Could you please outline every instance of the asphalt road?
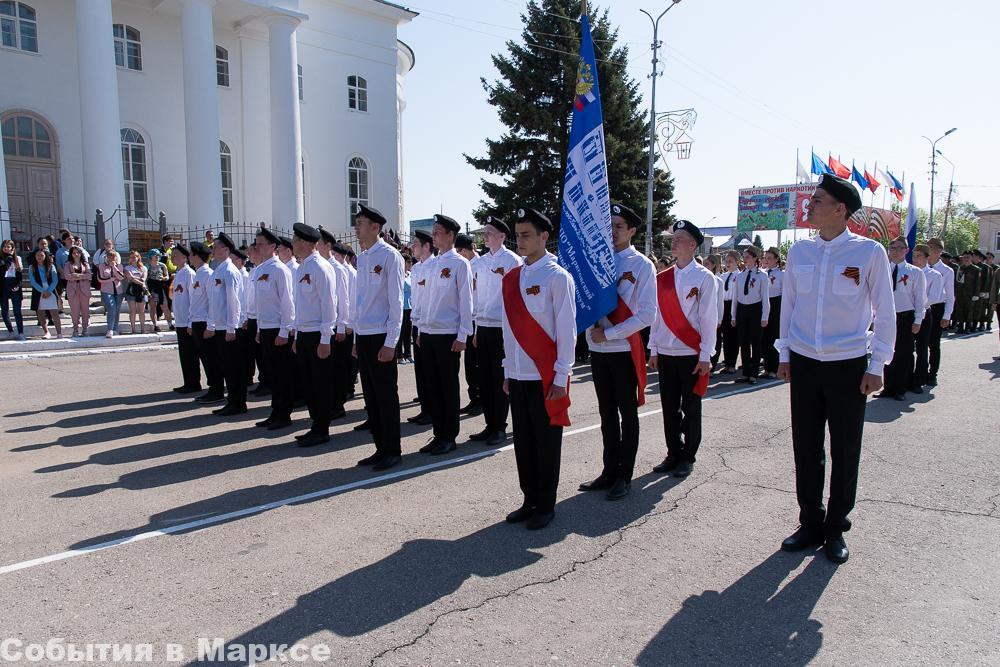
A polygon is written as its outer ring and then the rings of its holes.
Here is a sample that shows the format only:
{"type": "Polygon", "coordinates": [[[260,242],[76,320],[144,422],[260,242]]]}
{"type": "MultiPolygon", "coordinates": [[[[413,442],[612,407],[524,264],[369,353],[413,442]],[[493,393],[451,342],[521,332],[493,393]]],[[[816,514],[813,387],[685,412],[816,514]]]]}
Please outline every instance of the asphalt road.
{"type": "MultiPolygon", "coordinates": [[[[1000,573],[1000,468],[998,344],[995,333],[946,342],[939,387],[906,403],[873,401],[868,410],[855,528],[847,536],[853,558],[838,568],[818,553],[780,553],[778,543],[797,526],[786,384],[771,383],[753,388],[717,380],[704,407],[705,438],[693,476],[682,481],[649,472],[665,453],[657,387],[652,387],[641,421],[641,442],[633,494],[617,504],[575,488],[600,471],[601,448],[596,403],[586,365],[574,371],[572,426],[565,432],[557,518],[546,531],[530,532],[502,521],[520,502],[512,451],[467,442],[445,461],[415,452],[429,437],[428,427],[404,426],[404,465],[380,477],[353,464],[373,449],[352,427],[364,417],[356,400],[328,446],[302,450],[289,443],[307,424],[299,411],[298,430],[272,433],[252,427],[268,411],[260,400],[239,420],[225,421],[169,390],[180,381],[174,350],[0,362],[4,388],[0,426],[0,585],[0,641],[9,653],[57,638],[82,650],[88,644],[151,645],[152,664],[197,664],[199,642],[226,641],[226,663],[243,664],[237,647],[259,644],[299,644],[284,659],[312,664],[329,652],[334,664],[660,665],[721,664],[1000,664],[1000,573]],[[167,644],[180,645],[172,663],[167,644]]],[[[412,366],[401,368],[401,399],[414,397],[412,366]]],[[[482,417],[463,418],[462,439],[481,429],[482,417]]]]}

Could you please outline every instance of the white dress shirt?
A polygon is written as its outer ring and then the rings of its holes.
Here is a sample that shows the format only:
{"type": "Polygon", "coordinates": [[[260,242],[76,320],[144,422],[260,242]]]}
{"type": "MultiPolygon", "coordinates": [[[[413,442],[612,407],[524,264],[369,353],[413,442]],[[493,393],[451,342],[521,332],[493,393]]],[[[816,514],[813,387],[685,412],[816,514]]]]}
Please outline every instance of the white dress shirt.
{"type": "MultiPolygon", "coordinates": [[[[547,252],[542,258],[532,264],[524,264],[519,279],[519,289],[527,310],[556,345],[557,357],[554,366],[554,386],[564,387],[568,383],[575,357],[576,331],[575,285],[569,273],[559,265],[555,256],[547,252]]],[[[504,378],[529,381],[542,379],[536,366],[518,342],[510,327],[506,309],[502,309],[502,322],[505,356],[503,362],[504,378]]]]}
{"type": "Polygon", "coordinates": [[[761,321],[768,320],[770,312],[769,287],[768,275],[758,267],[751,270],[745,269],[734,276],[734,283],[731,287],[734,299],[731,319],[735,321],[737,312],[737,304],[751,305],[758,303],[762,303],[761,321]]]}
{"type": "Polygon", "coordinates": [[[178,269],[174,275],[173,286],[173,313],[175,328],[189,328],[191,320],[191,299],[192,287],[195,277],[195,272],[188,264],[178,269]]]}
{"type": "Polygon", "coordinates": [[[253,306],[251,279],[251,275],[245,266],[239,269],[242,280],[239,296],[240,305],[239,326],[242,328],[250,318],[250,313],[253,306]]]}
{"type": "Polygon", "coordinates": [[[424,275],[426,292],[422,301],[421,324],[420,333],[457,335],[459,341],[465,341],[473,332],[472,290],[470,263],[453,248],[447,252],[440,254],[433,263],[433,271],[429,271],[424,275]]]}
{"type": "MultiPolygon", "coordinates": [[[[256,295],[255,282],[260,265],[255,265],[249,271],[246,277],[244,290],[245,298],[245,317],[247,320],[254,319],[258,319],[258,312],[256,302],[256,295]]],[[[243,270],[246,271],[246,266],[243,270]]]]}
{"type": "Polygon", "coordinates": [[[653,325],[657,311],[656,274],[655,267],[650,260],[630,245],[622,251],[615,253],[617,292],[619,297],[631,310],[632,316],[614,326],[606,316],[597,321],[604,330],[607,341],[602,343],[595,343],[592,338],[592,329],[587,329],[586,334],[589,349],[594,352],[610,353],[615,352],[627,352],[631,349],[627,338],[640,330],[653,325]]]}
{"type": "Polygon", "coordinates": [[[427,278],[433,270],[433,266],[436,256],[431,255],[424,260],[414,264],[411,270],[411,322],[414,327],[420,328],[423,318],[425,297],[427,292],[427,278]]]}
{"type": "Polygon", "coordinates": [[[334,333],[337,316],[336,284],[337,274],[329,262],[315,250],[301,262],[295,276],[294,294],[295,312],[295,320],[294,331],[299,332],[320,332],[320,344],[329,344],[334,333]]]}
{"type": "Polygon", "coordinates": [[[298,269],[300,265],[297,259],[294,256],[284,264],[291,270],[293,277],[298,269]]]}
{"type": "Polygon", "coordinates": [[[209,294],[208,289],[212,281],[213,271],[206,262],[195,273],[194,280],[191,287],[190,296],[190,322],[209,322],[209,294]]]}
{"type": "Polygon", "coordinates": [[[482,255],[474,267],[476,300],[475,319],[477,326],[488,327],[500,327],[502,320],[502,280],[505,274],[523,263],[522,258],[507,248],[502,246],[499,250],[482,255]]]}
{"type": "Polygon", "coordinates": [[[351,320],[351,310],[352,306],[351,291],[352,280],[348,268],[333,255],[328,259],[337,273],[337,289],[338,317],[336,325],[336,334],[345,334],[348,329],[354,329],[351,320]]]}
{"type": "Polygon", "coordinates": [[[846,231],[829,242],[818,236],[794,242],[787,257],[779,337],[775,344],[781,362],[789,362],[790,351],[819,361],[832,361],[856,358],[871,353],[868,373],[881,376],[885,365],[892,359],[895,341],[895,315],[888,259],[881,243],[846,231]],[[874,320],[874,333],[868,333],[874,320]]]}
{"type": "Polygon", "coordinates": [[[368,335],[385,334],[384,347],[395,348],[399,340],[403,315],[403,289],[404,261],[399,252],[380,238],[377,242],[359,254],[357,260],[357,279],[355,289],[351,296],[352,312],[350,318],[356,335],[368,335]]]}
{"type": "Polygon", "coordinates": [[[658,308],[652,327],[648,346],[651,354],[671,356],[689,356],[697,354],[700,361],[708,362],[715,353],[717,329],[721,315],[719,296],[720,283],[716,277],[710,270],[692,260],[688,265],[681,269],[675,265],[674,270],[676,292],[683,313],[692,326],[701,336],[700,349],[696,350],[686,345],[676,337],[663,320],[663,315],[658,308]]]}
{"type": "Polygon", "coordinates": [[[727,272],[723,273],[720,277],[723,282],[723,297],[724,301],[732,301],[735,287],[735,281],[740,272],[738,271],[727,272]]]}
{"type": "Polygon", "coordinates": [[[915,322],[919,324],[923,319],[927,305],[927,292],[926,277],[922,270],[911,264],[904,261],[890,267],[890,275],[893,270],[897,270],[896,284],[893,290],[895,309],[896,313],[914,311],[915,322]]]}
{"type": "Polygon", "coordinates": [[[927,288],[927,310],[929,311],[932,304],[944,302],[944,294],[943,275],[928,264],[922,269],[925,277],[927,288]]]}
{"type": "Polygon", "coordinates": [[[234,334],[240,323],[241,306],[240,297],[243,287],[243,276],[229,258],[218,264],[213,273],[209,288],[209,320],[207,324],[207,331],[223,331],[227,334],[234,334]]]}
{"type": "Polygon", "coordinates": [[[295,309],[293,293],[293,273],[277,256],[272,256],[255,268],[253,282],[254,300],[259,330],[278,329],[278,336],[287,339],[295,323],[295,309]]]}
{"type": "MultiPolygon", "coordinates": [[[[950,320],[952,315],[955,303],[955,294],[954,287],[955,279],[954,270],[941,260],[930,266],[942,275],[944,296],[943,301],[945,304],[943,319],[950,320]]],[[[942,301],[931,301],[931,305],[942,301]]]]}
{"type": "Polygon", "coordinates": [[[784,272],[781,269],[776,267],[767,271],[769,286],[769,298],[779,297],[782,295],[783,287],[784,272]]]}
{"type": "Polygon", "coordinates": [[[724,312],[724,282],[722,276],[718,275],[715,275],[716,283],[718,306],[718,322],[723,324],[724,312]]]}

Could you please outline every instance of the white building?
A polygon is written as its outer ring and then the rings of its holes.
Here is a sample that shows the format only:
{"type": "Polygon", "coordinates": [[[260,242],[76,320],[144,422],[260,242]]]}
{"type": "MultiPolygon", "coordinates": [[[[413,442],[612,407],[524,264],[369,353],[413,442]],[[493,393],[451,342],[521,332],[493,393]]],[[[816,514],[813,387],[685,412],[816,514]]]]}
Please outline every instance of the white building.
{"type": "Polygon", "coordinates": [[[222,227],[223,223],[266,223],[286,229],[303,220],[343,234],[348,229],[351,207],[360,201],[381,209],[396,230],[402,215],[400,132],[403,107],[402,78],[415,64],[412,50],[397,39],[397,27],[415,18],[414,11],[380,0],[0,0],[0,105],[5,175],[0,173],[0,218],[16,226],[32,219],[93,219],[98,208],[107,220],[103,233],[127,244],[127,227],[154,229],[158,211],[165,211],[171,229],[222,227]]]}

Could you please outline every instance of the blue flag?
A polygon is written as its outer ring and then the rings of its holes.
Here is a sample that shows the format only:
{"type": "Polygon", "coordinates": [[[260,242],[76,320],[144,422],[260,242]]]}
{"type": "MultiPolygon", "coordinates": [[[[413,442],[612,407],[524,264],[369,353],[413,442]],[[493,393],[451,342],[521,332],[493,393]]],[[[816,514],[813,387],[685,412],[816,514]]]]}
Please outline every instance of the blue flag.
{"type": "Polygon", "coordinates": [[[856,168],[853,164],[852,166],[852,180],[861,186],[862,192],[868,188],[868,182],[860,172],[856,168]]]}
{"type": "Polygon", "coordinates": [[[914,184],[911,181],[911,186],[905,224],[905,235],[908,247],[908,251],[906,256],[908,262],[912,262],[912,256],[913,250],[916,244],[917,224],[917,210],[914,184]]]}
{"type": "Polygon", "coordinates": [[[572,275],[576,286],[576,322],[578,333],[583,331],[614,310],[617,303],[616,268],[611,237],[611,212],[601,104],[593,42],[587,16],[583,14],[581,50],[568,150],[558,248],[558,262],[572,275]]]}
{"type": "Polygon", "coordinates": [[[811,173],[817,175],[821,175],[825,174],[834,175],[833,170],[813,152],[812,155],[812,160],[811,173]]]}

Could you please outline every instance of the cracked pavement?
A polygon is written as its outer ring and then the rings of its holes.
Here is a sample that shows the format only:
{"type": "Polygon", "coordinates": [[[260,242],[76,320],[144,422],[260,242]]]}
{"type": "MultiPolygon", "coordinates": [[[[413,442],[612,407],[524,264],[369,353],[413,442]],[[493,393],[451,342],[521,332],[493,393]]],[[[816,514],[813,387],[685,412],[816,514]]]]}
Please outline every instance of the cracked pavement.
{"type": "MultiPolygon", "coordinates": [[[[1000,544],[1000,444],[996,428],[999,365],[995,334],[945,342],[939,387],[906,403],[876,401],[869,404],[850,562],[837,568],[817,553],[784,554],[776,546],[797,525],[786,384],[705,401],[705,438],[693,476],[682,481],[649,472],[664,455],[661,414],[641,418],[641,441],[632,496],[616,504],[575,488],[599,472],[601,442],[596,423],[596,402],[588,376],[573,388],[572,426],[564,440],[557,519],[537,534],[503,523],[504,514],[520,504],[513,455],[507,451],[290,503],[277,502],[370,478],[372,473],[352,465],[372,449],[351,427],[362,418],[355,400],[331,445],[304,451],[288,445],[293,432],[263,433],[251,426],[266,411],[258,401],[245,418],[227,423],[169,392],[179,376],[174,351],[159,351],[4,364],[24,389],[4,399],[0,429],[0,497],[4,510],[0,567],[143,534],[138,541],[2,574],[8,601],[0,615],[1,638],[154,644],[154,664],[167,664],[162,647],[169,642],[184,645],[186,662],[196,664],[198,638],[220,638],[232,645],[260,643],[328,645],[334,662],[347,665],[474,664],[518,665],[825,664],[1000,664],[997,555],[1000,544]],[[150,533],[267,503],[267,509],[164,535],[150,533]],[[71,392],[59,374],[94,378],[71,392]]],[[[414,452],[429,437],[427,429],[404,426],[404,469],[438,461],[414,452]]],[[[412,366],[401,368],[401,400],[413,397],[412,366]]],[[[714,382],[710,397],[738,388],[728,378],[714,382]]],[[[462,421],[464,438],[481,428],[481,416],[462,421]]],[[[487,451],[477,443],[460,444],[457,456],[487,451]]],[[[655,388],[641,414],[660,408],[655,388]]]]}

